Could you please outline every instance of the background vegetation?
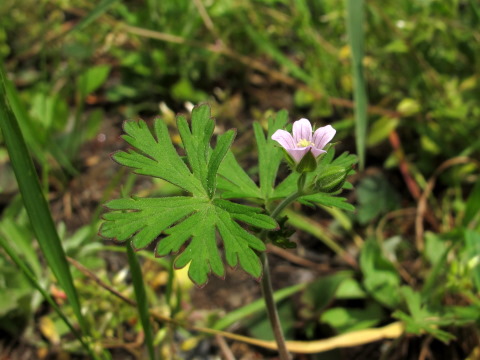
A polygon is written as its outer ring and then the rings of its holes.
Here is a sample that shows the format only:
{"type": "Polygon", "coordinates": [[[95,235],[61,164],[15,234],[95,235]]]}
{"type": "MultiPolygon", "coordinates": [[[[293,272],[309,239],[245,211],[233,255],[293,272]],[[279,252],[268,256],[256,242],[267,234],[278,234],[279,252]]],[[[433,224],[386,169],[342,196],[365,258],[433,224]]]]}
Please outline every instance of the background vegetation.
{"type": "MultiPolygon", "coordinates": [[[[383,340],[351,348],[353,336],[338,349],[319,355],[297,355],[304,358],[463,359],[478,356],[480,226],[479,222],[480,84],[480,6],[475,0],[371,1],[337,1],[279,0],[165,1],[3,0],[0,5],[0,60],[4,69],[2,103],[9,103],[34,161],[34,169],[16,180],[14,155],[5,148],[11,133],[0,133],[0,280],[0,328],[4,350],[21,358],[56,356],[97,356],[101,358],[140,358],[145,351],[144,340],[167,358],[223,356],[275,358],[274,352],[209,334],[199,328],[229,330],[259,339],[272,339],[260,302],[244,306],[260,296],[257,283],[237,271],[230,271],[225,281],[212,279],[205,289],[193,289],[183,272],[173,270],[169,259],[155,259],[147,251],[126,255],[126,248],[101,240],[97,234],[104,201],[132,193],[159,196],[175,192],[168,184],[127,173],[111,161],[108,154],[125,146],[119,137],[124,119],[142,118],[148,121],[159,115],[172,125],[175,112],[188,112],[193,103],[210,102],[220,132],[236,126],[239,135],[234,145],[236,154],[255,177],[256,152],[251,125],[254,119],[266,126],[268,117],[286,108],[292,121],[305,116],[318,125],[331,124],[337,129],[338,153],[346,150],[360,155],[358,174],[349,179],[355,189],[345,194],[356,208],[354,213],[328,209],[295,208],[288,211],[290,225],[299,229],[291,239],[298,244],[296,250],[271,249],[274,283],[279,295],[283,323],[288,339],[311,341],[401,321],[403,332],[383,340]],[[48,229],[47,212],[27,203],[35,193],[29,180],[34,172],[39,173],[39,186],[49,203],[55,226],[41,236],[37,228],[48,229]],[[147,309],[135,309],[133,299],[143,292],[133,287],[143,280],[144,294],[155,313],[149,338],[147,309]],[[57,236],[70,260],[74,287],[69,285],[66,258],[47,250],[57,236]],[[37,222],[25,212],[31,207],[38,215],[37,222]],[[21,185],[32,191],[27,199],[21,185]],[[116,297],[104,288],[117,290],[116,297]]],[[[2,119],[12,116],[4,105],[2,119]]]]}

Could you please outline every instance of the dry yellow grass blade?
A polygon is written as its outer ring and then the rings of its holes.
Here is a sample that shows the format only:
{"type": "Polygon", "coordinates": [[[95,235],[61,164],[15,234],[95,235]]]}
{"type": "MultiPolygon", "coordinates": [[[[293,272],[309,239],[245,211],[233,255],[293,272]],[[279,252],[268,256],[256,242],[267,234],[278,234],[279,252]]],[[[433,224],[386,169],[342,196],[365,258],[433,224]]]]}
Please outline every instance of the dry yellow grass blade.
{"type": "MultiPolygon", "coordinates": [[[[385,339],[395,339],[401,336],[404,332],[405,327],[402,322],[396,322],[380,328],[359,330],[326,339],[311,341],[287,341],[287,347],[290,352],[295,353],[309,354],[318,353],[331,350],[337,348],[341,348],[358,346],[385,339]]],[[[227,332],[215,330],[207,328],[195,328],[195,330],[203,332],[222,336],[230,339],[273,350],[277,350],[277,344],[273,341],[265,341],[256,339],[227,332]]]]}

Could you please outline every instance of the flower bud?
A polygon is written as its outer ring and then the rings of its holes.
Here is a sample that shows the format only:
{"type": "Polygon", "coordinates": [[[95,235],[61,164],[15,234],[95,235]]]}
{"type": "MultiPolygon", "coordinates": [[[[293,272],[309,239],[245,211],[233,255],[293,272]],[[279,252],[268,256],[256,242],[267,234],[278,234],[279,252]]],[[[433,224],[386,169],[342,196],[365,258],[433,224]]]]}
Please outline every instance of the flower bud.
{"type": "Polygon", "coordinates": [[[318,191],[328,193],[333,193],[341,189],[345,182],[348,170],[341,166],[330,166],[318,176],[315,182],[315,187],[318,191]]]}

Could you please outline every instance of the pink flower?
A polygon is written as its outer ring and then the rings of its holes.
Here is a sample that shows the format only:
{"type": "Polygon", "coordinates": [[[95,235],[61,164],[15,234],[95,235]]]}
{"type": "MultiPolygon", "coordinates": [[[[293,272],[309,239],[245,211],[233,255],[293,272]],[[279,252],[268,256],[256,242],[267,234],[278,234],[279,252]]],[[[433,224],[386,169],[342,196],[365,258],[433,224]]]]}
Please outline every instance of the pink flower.
{"type": "Polygon", "coordinates": [[[303,118],[293,123],[293,136],[288,132],[284,130],[278,130],[273,134],[271,138],[279,143],[298,164],[310,150],[315,158],[326,152],[323,148],[330,142],[335,135],[336,131],[333,127],[329,125],[319,128],[312,134],[312,127],[309,120],[303,118]]]}

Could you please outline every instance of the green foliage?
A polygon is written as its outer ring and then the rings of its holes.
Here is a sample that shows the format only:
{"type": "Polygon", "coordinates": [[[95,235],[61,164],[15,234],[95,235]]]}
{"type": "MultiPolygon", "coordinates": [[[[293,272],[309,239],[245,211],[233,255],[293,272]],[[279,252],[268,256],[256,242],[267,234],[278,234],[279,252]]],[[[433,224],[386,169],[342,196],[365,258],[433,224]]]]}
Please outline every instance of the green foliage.
{"type": "Polygon", "coordinates": [[[325,311],[320,318],[321,322],[329,325],[339,333],[346,333],[352,331],[371,328],[378,324],[384,316],[384,312],[381,306],[378,303],[370,302],[363,308],[334,307],[325,311]]]}
{"type": "Polygon", "coordinates": [[[16,118],[11,109],[5,84],[5,74],[0,70],[0,127],[4,136],[7,148],[26,210],[40,246],[50,268],[68,296],[71,305],[83,332],[88,335],[88,329],[80,308],[80,303],[67,261],[65,253],[54,225],[53,220],[43,193],[30,156],[16,118]]]}
{"type": "Polygon", "coordinates": [[[348,170],[343,167],[339,166],[331,166],[321,174],[320,174],[316,180],[315,186],[319,191],[327,193],[334,193],[340,190],[343,186],[346,179],[347,174],[348,170]]]}
{"type": "Polygon", "coordinates": [[[88,68],[85,73],[81,74],[78,78],[78,87],[82,96],[86,96],[95,91],[104,84],[107,79],[111,69],[110,65],[99,65],[88,68]]]}
{"type": "Polygon", "coordinates": [[[357,187],[358,207],[357,206],[358,211],[357,216],[358,220],[361,224],[365,224],[379,216],[398,207],[399,203],[399,196],[395,189],[391,186],[386,178],[381,174],[377,174],[363,179],[357,187]]]}
{"type": "Polygon", "coordinates": [[[149,312],[149,303],[147,299],[144,281],[139,261],[131,246],[127,246],[127,256],[130,270],[132,274],[132,280],[134,288],[136,300],[137,300],[137,307],[145,337],[145,342],[147,346],[150,360],[155,360],[157,357],[154,349],[153,340],[152,328],[151,328],[149,312]]]}
{"type": "Polygon", "coordinates": [[[399,310],[393,313],[393,316],[404,321],[406,325],[406,331],[419,335],[425,332],[430,334],[442,341],[447,343],[456,337],[451,334],[438,328],[439,325],[444,326],[449,324],[451,320],[436,311],[430,309],[422,303],[421,295],[413,290],[412,288],[405,286],[401,288],[401,293],[408,309],[409,315],[399,310]]]}
{"type": "Polygon", "coordinates": [[[363,244],[360,260],[360,265],[363,276],[363,283],[367,291],[378,301],[383,305],[394,309],[399,303],[399,292],[401,281],[400,276],[391,262],[382,254],[382,250],[374,239],[369,239],[363,244]]]}
{"type": "Polygon", "coordinates": [[[276,177],[283,155],[282,151],[277,147],[275,141],[270,138],[277,130],[283,128],[286,124],[288,120],[288,113],[285,111],[280,111],[275,117],[271,117],[268,122],[268,131],[265,138],[264,132],[260,124],[256,121],[254,124],[255,137],[258,149],[259,172],[260,182],[260,188],[263,198],[267,200],[271,197],[275,184],[276,177]]]}
{"type": "MultiPolygon", "coordinates": [[[[259,123],[254,123],[254,127],[259,156],[259,171],[260,185],[259,189],[240,166],[233,155],[229,155],[218,171],[221,176],[218,187],[223,191],[222,198],[257,198],[268,204],[273,200],[285,198],[297,191],[298,180],[301,175],[297,172],[291,172],[280,184],[275,184],[276,177],[284,154],[281,148],[276,145],[277,143],[270,138],[273,133],[285,125],[287,113],[281,110],[275,117],[269,118],[266,137],[259,123]]],[[[297,200],[306,205],[320,205],[336,207],[347,210],[353,211],[353,206],[345,201],[345,198],[337,197],[341,189],[334,192],[318,192],[314,186],[317,177],[334,168],[341,169],[345,176],[355,173],[353,167],[356,162],[356,156],[345,153],[334,159],[335,152],[332,146],[325,155],[317,159],[316,169],[306,174],[305,183],[306,188],[311,190],[297,200]]],[[[344,183],[343,188],[350,188],[349,183],[344,183]]]]}
{"type": "Polygon", "coordinates": [[[145,247],[162,234],[167,235],[157,244],[156,255],[161,256],[181,252],[175,261],[175,267],[181,268],[189,264],[189,277],[198,285],[204,285],[211,270],[216,276],[224,277],[224,267],[216,241],[216,230],[223,240],[226,260],[229,266],[235,267],[238,263],[243,269],[256,278],[261,277],[261,265],[256,251],[265,251],[265,246],[262,241],[238,225],[237,221],[259,228],[272,230],[278,226],[274,220],[261,213],[261,209],[233,203],[215,197],[217,171],[233,140],[235,133],[231,130],[217,137],[216,147],[211,151],[210,141],[214,128],[214,122],[210,115],[210,108],[206,105],[195,107],[192,113],[191,127],[183,116],[178,116],[177,125],[186,154],[185,162],[178,154],[171,141],[165,123],[159,119],[155,120],[153,134],[148,128],[145,122],[126,122],[124,139],[135,148],[126,152],[122,151],[115,154],[114,159],[123,165],[135,168],[137,173],[161,178],[189,192],[191,196],[156,198],[137,198],[113,200],[106,205],[111,211],[103,216],[106,221],[101,227],[100,235],[122,241],[130,240],[135,249],[145,247]]]}
{"type": "Polygon", "coordinates": [[[351,274],[346,272],[340,272],[333,275],[322,277],[309,284],[303,293],[301,299],[303,307],[302,306],[301,316],[305,318],[319,317],[320,313],[332,302],[339,287],[346,279],[351,277],[351,274]]]}
{"type": "MultiPolygon", "coordinates": [[[[95,3],[50,0],[46,2],[3,0],[0,6],[0,59],[5,59],[7,96],[43,180],[44,190],[50,189],[49,199],[57,200],[63,188],[80,180],[75,167],[89,173],[77,156],[81,144],[97,135],[101,126],[113,117],[132,118],[157,114],[159,98],[177,111],[183,103],[204,101],[214,92],[219,116],[227,115],[242,132],[244,123],[235,110],[259,120],[258,108],[287,106],[292,114],[318,119],[331,117],[343,146],[348,147],[356,124],[358,146],[366,140],[366,162],[396,167],[403,158],[420,189],[442,161],[459,155],[477,158],[480,153],[478,42],[479,5],[472,0],[462,2],[420,1],[276,1],[201,1],[213,26],[209,27],[196,2],[185,0],[161,3],[149,0],[144,4],[106,0],[95,3]],[[386,142],[393,130],[399,135],[401,150],[393,152],[386,142]],[[373,111],[367,118],[372,123],[366,135],[365,88],[373,111]],[[281,93],[283,106],[269,100],[272,88],[281,93]],[[355,121],[349,100],[356,101],[355,121]],[[67,176],[58,173],[58,165],[67,170],[67,176]],[[378,105],[389,113],[377,115],[378,105]],[[144,34],[162,35],[154,40],[144,34]],[[238,98],[238,108],[229,104],[238,98]],[[73,31],[64,30],[74,23],[73,31]]],[[[473,163],[441,176],[428,203],[423,250],[413,247],[413,217],[390,211],[415,205],[400,177],[361,174],[357,193],[357,214],[341,212],[354,210],[336,191],[304,195],[298,202],[310,206],[319,205],[323,208],[308,219],[295,209],[279,220],[280,231],[266,233],[266,240],[288,248],[296,243],[288,239],[296,227],[320,239],[338,255],[361,253],[358,282],[350,278],[340,284],[331,300],[332,308],[314,305],[325,310],[317,320],[341,333],[384,322],[392,313],[407,324],[407,331],[413,334],[430,334],[445,341],[452,337],[437,329],[478,322],[480,191],[477,169],[473,163]],[[394,238],[372,245],[372,233],[394,238]],[[335,219],[317,223],[317,216],[326,212],[335,219]],[[415,284],[415,290],[400,288],[407,280],[415,284]],[[344,302],[336,303],[340,299],[356,299],[354,308],[344,302]],[[367,241],[362,249],[360,244],[365,230],[367,241]],[[347,280],[353,285],[346,291],[347,280]]],[[[125,123],[127,133],[142,133],[130,152],[118,153],[117,161],[150,176],[169,177],[178,198],[124,199],[110,202],[121,234],[109,229],[116,238],[129,233],[136,247],[144,247],[159,235],[158,253],[180,252],[177,266],[189,263],[188,251],[204,251],[199,259],[214,259],[199,272],[223,269],[215,233],[221,233],[225,252],[256,254],[261,244],[237,228],[247,239],[231,235],[238,241],[227,250],[230,230],[225,224],[245,223],[253,228],[262,214],[226,200],[252,201],[268,210],[297,189],[298,174],[289,174],[282,162],[282,151],[269,138],[274,131],[287,125],[287,112],[281,112],[269,120],[268,128],[263,122],[253,124],[259,159],[258,168],[248,153],[256,152],[248,146],[227,151],[222,161],[223,148],[201,147],[205,140],[184,124],[182,129],[189,145],[175,153],[189,155],[164,163],[171,137],[154,140],[142,123],[125,123]],[[197,241],[198,236],[211,244],[210,252],[197,241]],[[252,167],[246,172],[236,158],[252,167]]],[[[112,310],[110,297],[98,294],[97,286],[82,284],[83,306],[91,323],[98,320],[97,338],[122,326],[136,315],[117,302],[112,310]]],[[[22,216],[3,216],[0,226],[1,235],[38,278],[50,284],[22,216]]],[[[0,253],[0,276],[9,299],[1,297],[7,314],[17,307],[23,320],[36,310],[28,293],[38,294],[20,273],[12,271],[10,260],[0,253]]],[[[70,236],[58,226],[65,252],[93,269],[103,266],[98,244],[91,239],[91,229],[83,228],[70,236]]],[[[351,174],[355,157],[344,154],[335,159],[333,146],[304,181],[307,185],[341,168],[351,174]]],[[[1,208],[16,188],[6,150],[0,147],[1,208]]],[[[96,156],[111,145],[109,131],[106,142],[89,142],[88,147],[96,156]]],[[[228,148],[235,134],[229,132],[216,143],[228,148]]],[[[291,304],[283,302],[284,315],[292,316],[291,304]]],[[[257,328],[260,334],[268,328],[266,322],[257,328]]],[[[259,228],[269,222],[262,217],[259,228]]],[[[348,182],[340,189],[352,189],[348,182]]],[[[0,135],[0,146],[6,138],[0,135]]]]}
{"type": "Polygon", "coordinates": [[[364,9],[365,5],[363,0],[347,0],[347,30],[351,52],[352,62],[352,72],[354,80],[354,88],[355,120],[356,124],[355,129],[357,151],[359,158],[359,165],[361,170],[364,170],[365,160],[365,152],[368,121],[367,112],[368,101],[366,91],[366,84],[363,72],[364,48],[364,9]]]}

